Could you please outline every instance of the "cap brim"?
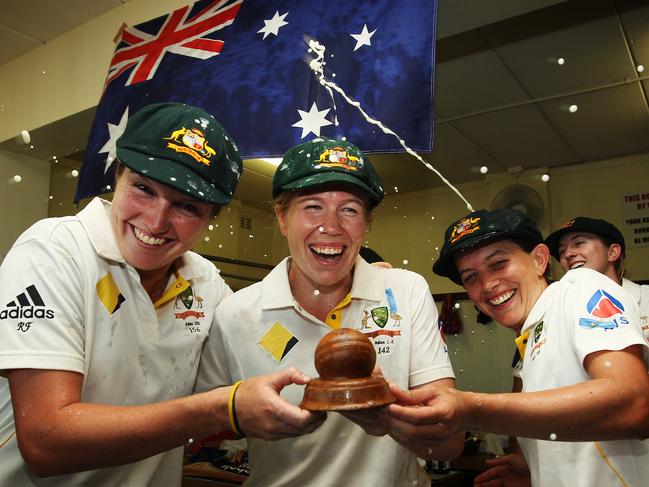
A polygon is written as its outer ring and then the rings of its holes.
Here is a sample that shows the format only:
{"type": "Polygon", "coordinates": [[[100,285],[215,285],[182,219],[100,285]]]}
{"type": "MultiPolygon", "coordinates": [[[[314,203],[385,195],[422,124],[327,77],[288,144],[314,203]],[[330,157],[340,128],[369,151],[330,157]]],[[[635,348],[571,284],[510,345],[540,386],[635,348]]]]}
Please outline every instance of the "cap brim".
{"type": "Polygon", "coordinates": [[[187,167],[172,160],[151,157],[128,148],[117,148],[117,156],[121,163],[137,173],[177,190],[199,200],[222,206],[230,203],[231,197],[223,193],[213,184],[208,182],[201,176],[187,167]]]}
{"type": "Polygon", "coordinates": [[[298,180],[292,181],[280,187],[273,196],[275,197],[284,192],[312,188],[327,184],[340,183],[353,185],[360,188],[369,195],[374,203],[378,203],[381,199],[369,186],[351,174],[335,171],[329,172],[322,172],[310,175],[298,180]]]}
{"type": "Polygon", "coordinates": [[[448,278],[460,286],[462,285],[455,263],[455,256],[460,252],[489,243],[508,238],[512,234],[507,234],[494,232],[494,233],[485,234],[478,237],[461,242],[455,247],[442,259],[437,260],[433,265],[432,269],[435,274],[448,278]]]}

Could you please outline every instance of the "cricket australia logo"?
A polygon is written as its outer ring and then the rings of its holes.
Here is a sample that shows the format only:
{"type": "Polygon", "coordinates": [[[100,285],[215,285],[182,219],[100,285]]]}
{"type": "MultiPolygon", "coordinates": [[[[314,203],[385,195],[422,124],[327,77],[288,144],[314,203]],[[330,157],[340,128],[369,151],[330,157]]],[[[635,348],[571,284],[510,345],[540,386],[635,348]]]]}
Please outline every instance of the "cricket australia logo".
{"type": "Polygon", "coordinates": [[[195,128],[189,129],[183,127],[172,132],[170,136],[164,139],[174,141],[168,143],[166,147],[176,151],[187,154],[197,161],[209,166],[211,162],[210,158],[216,154],[215,150],[209,146],[205,138],[205,134],[200,130],[195,128]]]}
{"type": "Polygon", "coordinates": [[[25,289],[25,291],[17,295],[15,299],[6,304],[5,308],[0,311],[0,320],[20,320],[17,324],[17,331],[26,332],[31,328],[34,319],[54,319],[54,311],[47,308],[41,296],[36,287],[32,284],[25,289]]]}
{"type": "Polygon", "coordinates": [[[327,149],[319,155],[318,162],[320,166],[327,167],[339,167],[349,171],[357,171],[362,164],[362,163],[359,157],[351,155],[343,147],[334,147],[327,149]]]}
{"type": "Polygon", "coordinates": [[[174,318],[184,320],[189,317],[200,318],[204,318],[204,313],[201,311],[191,310],[195,303],[197,303],[196,308],[199,309],[203,307],[203,298],[194,294],[191,285],[189,287],[175,297],[174,309],[182,309],[181,304],[187,310],[176,313],[174,318]]]}
{"type": "Polygon", "coordinates": [[[388,321],[388,307],[378,307],[371,310],[371,317],[375,324],[381,328],[384,328],[388,321]]]}

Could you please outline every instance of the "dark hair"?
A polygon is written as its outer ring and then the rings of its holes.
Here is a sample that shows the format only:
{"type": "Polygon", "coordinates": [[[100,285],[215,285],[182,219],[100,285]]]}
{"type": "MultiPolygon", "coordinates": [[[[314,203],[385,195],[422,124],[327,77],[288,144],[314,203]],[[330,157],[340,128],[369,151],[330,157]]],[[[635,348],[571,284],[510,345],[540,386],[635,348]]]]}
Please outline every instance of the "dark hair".
{"type": "Polygon", "coordinates": [[[361,246],[359,251],[359,255],[368,263],[383,262],[385,261],[377,252],[372,249],[368,247],[361,246]]]}

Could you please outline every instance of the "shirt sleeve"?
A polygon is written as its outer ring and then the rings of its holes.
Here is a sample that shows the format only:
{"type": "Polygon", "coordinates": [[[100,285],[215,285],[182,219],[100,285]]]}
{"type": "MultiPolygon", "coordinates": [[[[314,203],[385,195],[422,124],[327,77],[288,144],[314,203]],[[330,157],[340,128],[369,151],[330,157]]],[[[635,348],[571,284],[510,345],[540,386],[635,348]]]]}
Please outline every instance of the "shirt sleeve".
{"type": "Polygon", "coordinates": [[[414,283],[411,295],[412,325],[411,360],[409,384],[410,388],[445,378],[455,378],[445,342],[442,337],[439,327],[438,312],[427,284],[423,277],[414,273],[414,283]]]}
{"type": "Polygon", "coordinates": [[[574,348],[582,364],[589,354],[603,350],[618,351],[636,344],[647,345],[642,333],[638,306],[631,294],[609,278],[594,271],[581,272],[569,277],[572,281],[564,300],[568,309],[567,321],[573,330],[574,348]]]}
{"type": "Polygon", "coordinates": [[[195,388],[195,392],[204,392],[219,387],[233,384],[232,373],[230,369],[230,365],[236,358],[231,352],[222,328],[219,324],[217,319],[218,311],[218,307],[208,337],[205,342],[201,356],[195,388]]]}
{"type": "Polygon", "coordinates": [[[30,238],[19,242],[11,249],[0,268],[0,370],[23,368],[65,370],[84,373],[83,279],[74,256],[75,247],[67,248],[51,239],[30,238]]]}

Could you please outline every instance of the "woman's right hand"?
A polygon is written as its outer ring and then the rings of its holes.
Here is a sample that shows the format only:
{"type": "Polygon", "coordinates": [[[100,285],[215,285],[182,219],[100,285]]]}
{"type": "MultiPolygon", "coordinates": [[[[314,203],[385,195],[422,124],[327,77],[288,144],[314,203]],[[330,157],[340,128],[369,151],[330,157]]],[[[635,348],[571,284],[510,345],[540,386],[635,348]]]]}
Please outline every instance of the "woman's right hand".
{"type": "Polygon", "coordinates": [[[269,440],[276,440],[310,433],[319,427],[326,420],[326,413],[316,413],[308,411],[290,403],[281,397],[279,393],[286,386],[291,384],[306,385],[311,379],[296,368],[292,367],[276,373],[254,377],[242,381],[236,392],[235,405],[238,422],[242,432],[249,436],[269,440]]]}

